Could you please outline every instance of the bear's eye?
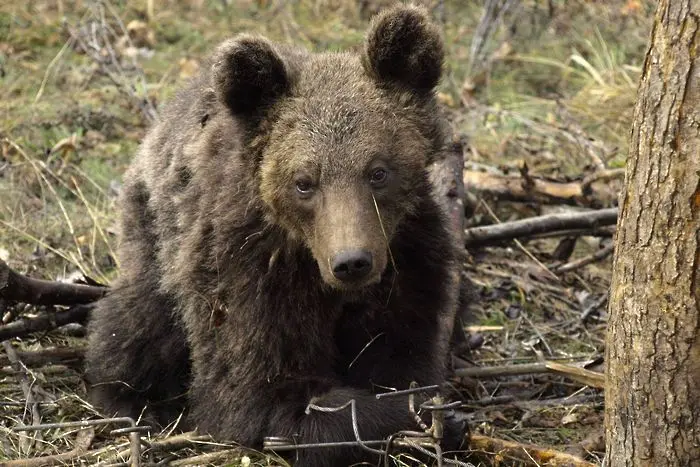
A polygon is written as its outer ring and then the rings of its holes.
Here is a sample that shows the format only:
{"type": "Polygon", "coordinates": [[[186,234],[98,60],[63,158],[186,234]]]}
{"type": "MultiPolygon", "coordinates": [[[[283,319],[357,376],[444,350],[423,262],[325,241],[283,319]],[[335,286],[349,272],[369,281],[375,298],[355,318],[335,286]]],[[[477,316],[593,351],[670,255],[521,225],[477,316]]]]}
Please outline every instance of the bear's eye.
{"type": "Polygon", "coordinates": [[[312,183],[308,180],[297,180],[296,183],[296,189],[299,195],[303,198],[309,197],[313,192],[314,187],[312,183]]]}
{"type": "Polygon", "coordinates": [[[378,168],[374,170],[371,174],[370,181],[373,186],[378,187],[382,186],[386,182],[388,175],[388,171],[382,168],[378,168]]]}

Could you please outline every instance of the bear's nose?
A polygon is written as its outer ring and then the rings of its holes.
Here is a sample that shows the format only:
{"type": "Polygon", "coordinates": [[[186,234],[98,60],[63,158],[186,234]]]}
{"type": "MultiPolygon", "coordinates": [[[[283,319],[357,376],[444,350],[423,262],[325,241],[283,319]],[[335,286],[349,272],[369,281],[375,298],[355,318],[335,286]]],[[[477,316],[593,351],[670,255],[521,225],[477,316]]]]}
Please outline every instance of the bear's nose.
{"type": "Polygon", "coordinates": [[[338,280],[345,281],[355,281],[363,278],[368,275],[372,268],[373,261],[371,253],[365,250],[346,250],[341,252],[334,256],[331,262],[331,266],[333,274],[338,280]]]}

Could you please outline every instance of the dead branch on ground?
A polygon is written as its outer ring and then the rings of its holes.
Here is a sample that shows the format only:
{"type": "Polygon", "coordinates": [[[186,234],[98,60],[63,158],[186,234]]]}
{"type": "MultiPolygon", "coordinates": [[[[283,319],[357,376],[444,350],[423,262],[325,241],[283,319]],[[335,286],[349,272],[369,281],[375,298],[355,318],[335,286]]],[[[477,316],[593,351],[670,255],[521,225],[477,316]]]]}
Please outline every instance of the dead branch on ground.
{"type": "Polygon", "coordinates": [[[0,299],[11,302],[18,302],[36,305],[49,305],[73,306],[65,311],[44,311],[34,317],[22,317],[0,327],[0,340],[21,337],[34,332],[51,330],[70,323],[85,323],[92,307],[92,303],[104,296],[108,291],[109,287],[80,284],[72,284],[31,278],[16,272],[9,267],[4,261],[0,260],[0,299]]]}
{"type": "Polygon", "coordinates": [[[149,443],[148,448],[149,451],[164,451],[175,450],[194,446],[203,443],[213,443],[211,436],[198,434],[193,431],[188,432],[175,435],[160,440],[153,441],[149,443]]]}
{"type": "MultiPolygon", "coordinates": [[[[26,351],[16,350],[17,358],[22,362],[25,367],[38,367],[46,365],[55,365],[60,364],[67,365],[74,364],[79,365],[83,360],[86,347],[81,347],[48,348],[35,351],[26,351]]],[[[0,366],[5,366],[11,364],[9,357],[0,355],[0,366]]]]}
{"type": "Polygon", "coordinates": [[[609,208],[593,211],[553,214],[493,225],[476,227],[465,230],[465,244],[467,248],[498,244],[511,239],[523,237],[530,237],[546,233],[574,229],[592,229],[615,224],[617,220],[618,208],[609,208]]]}
{"type": "Polygon", "coordinates": [[[78,284],[72,284],[31,278],[13,271],[4,261],[0,260],[0,298],[9,301],[13,301],[38,305],[71,305],[91,303],[100,298],[108,291],[107,287],[78,284]]]}
{"type": "Polygon", "coordinates": [[[224,461],[240,457],[243,452],[239,449],[230,449],[208,453],[197,455],[192,457],[175,460],[168,464],[172,466],[188,466],[207,465],[221,463],[224,461]]]}
{"type": "Polygon", "coordinates": [[[614,250],[614,244],[611,243],[592,254],[571,262],[553,267],[554,272],[560,273],[569,272],[575,270],[592,263],[603,260],[612,254],[614,250]]]}
{"type": "Polygon", "coordinates": [[[572,455],[562,452],[530,445],[493,438],[486,436],[474,434],[470,436],[470,447],[472,451],[479,451],[491,455],[495,454],[502,458],[506,458],[526,463],[526,465],[539,465],[577,467],[595,467],[595,464],[590,463],[572,455]]]}
{"type": "Polygon", "coordinates": [[[604,397],[602,393],[594,394],[580,394],[571,396],[548,399],[520,400],[514,395],[490,397],[475,401],[471,401],[463,406],[469,408],[479,408],[475,411],[484,411],[496,408],[502,410],[505,408],[516,408],[522,410],[532,411],[544,408],[559,407],[568,407],[577,405],[592,404],[600,404],[604,402],[604,397]]]}
{"type": "Polygon", "coordinates": [[[613,238],[615,231],[615,226],[611,224],[610,226],[598,227],[587,229],[586,228],[580,229],[559,230],[530,236],[527,240],[557,237],[580,237],[587,236],[603,238],[613,238]]]}
{"type": "Polygon", "coordinates": [[[68,310],[52,312],[48,311],[44,312],[34,317],[24,317],[16,320],[6,325],[0,326],[0,341],[6,340],[12,338],[19,338],[35,332],[44,332],[49,331],[70,323],[86,323],[93,305],[91,304],[82,304],[69,308],[68,310]]]}
{"type": "Polygon", "coordinates": [[[605,388],[605,378],[603,374],[575,366],[549,361],[535,363],[499,366],[460,368],[455,370],[455,375],[461,377],[470,377],[474,378],[522,375],[540,373],[551,373],[561,375],[591,387],[601,388],[605,388]]]}
{"type": "Polygon", "coordinates": [[[614,200],[616,193],[594,187],[593,183],[621,176],[617,168],[595,173],[585,178],[580,182],[563,182],[546,180],[529,175],[526,170],[522,170],[520,175],[507,175],[474,170],[465,170],[463,174],[464,185],[468,191],[494,196],[501,201],[534,202],[544,204],[558,204],[577,205],[587,207],[598,205],[610,205],[614,200]]]}

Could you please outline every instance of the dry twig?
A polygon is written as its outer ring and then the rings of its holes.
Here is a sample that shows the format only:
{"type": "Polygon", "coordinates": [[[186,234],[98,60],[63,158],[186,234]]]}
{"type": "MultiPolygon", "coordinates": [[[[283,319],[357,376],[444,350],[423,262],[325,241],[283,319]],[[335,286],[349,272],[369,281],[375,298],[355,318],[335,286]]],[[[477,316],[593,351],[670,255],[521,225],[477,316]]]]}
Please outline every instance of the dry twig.
{"type": "Polygon", "coordinates": [[[220,463],[225,460],[231,460],[235,457],[240,457],[242,452],[240,449],[228,449],[199,455],[187,458],[175,460],[168,464],[172,466],[190,466],[209,465],[213,463],[220,463]]]}
{"type": "Polygon", "coordinates": [[[58,465],[63,465],[68,462],[79,458],[87,453],[95,435],[94,428],[90,427],[81,429],[77,433],[73,449],[68,452],[52,455],[30,458],[8,461],[1,465],[5,467],[34,467],[58,465]]]}
{"type": "Polygon", "coordinates": [[[470,48],[469,59],[467,66],[468,76],[472,76],[477,73],[489,67],[489,61],[486,56],[487,54],[487,44],[494,38],[497,28],[503,17],[510,9],[518,6],[519,2],[515,0],[486,0],[484,7],[484,11],[475,31],[474,31],[470,48]]]}
{"type": "Polygon", "coordinates": [[[115,44],[123,37],[129,45],[133,46],[126,27],[114,9],[109,3],[95,2],[91,8],[92,18],[87,22],[77,29],[69,28],[71,39],[79,46],[81,50],[98,64],[101,70],[125,96],[129,98],[142,112],[148,123],[157,120],[158,114],[155,104],[146,92],[147,84],[144,72],[135,60],[131,59],[130,68],[132,72],[130,76],[122,62],[122,57],[115,49],[115,44]],[[110,25],[111,20],[116,23],[119,29],[119,34],[110,25]],[[139,95],[136,88],[141,88],[144,95],[139,95]],[[112,16],[109,19],[107,13],[112,16]]]}
{"type": "Polygon", "coordinates": [[[610,244],[592,254],[571,262],[551,268],[558,273],[563,273],[575,270],[587,265],[604,259],[613,253],[615,244],[611,243],[610,244]]]}
{"type": "MultiPolygon", "coordinates": [[[[2,342],[3,347],[12,366],[16,373],[20,386],[25,397],[26,405],[30,407],[31,420],[31,424],[34,425],[41,423],[41,414],[39,410],[39,402],[35,399],[32,387],[33,383],[29,381],[27,374],[15,350],[9,342],[2,342]]],[[[29,452],[34,441],[37,439],[42,440],[41,433],[37,433],[32,437],[26,437],[21,439],[22,452],[29,452]]]]}

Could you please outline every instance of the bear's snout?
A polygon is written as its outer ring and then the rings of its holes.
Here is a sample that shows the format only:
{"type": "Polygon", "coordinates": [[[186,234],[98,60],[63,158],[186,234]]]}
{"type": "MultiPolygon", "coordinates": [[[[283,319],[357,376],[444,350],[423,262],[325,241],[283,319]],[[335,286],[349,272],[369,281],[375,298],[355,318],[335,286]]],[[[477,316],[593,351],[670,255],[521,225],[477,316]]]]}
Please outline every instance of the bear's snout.
{"type": "Polygon", "coordinates": [[[342,251],[334,256],[331,261],[331,267],[333,275],[336,279],[345,282],[353,282],[363,280],[372,271],[373,261],[372,255],[369,251],[361,249],[351,249],[342,251]]]}

